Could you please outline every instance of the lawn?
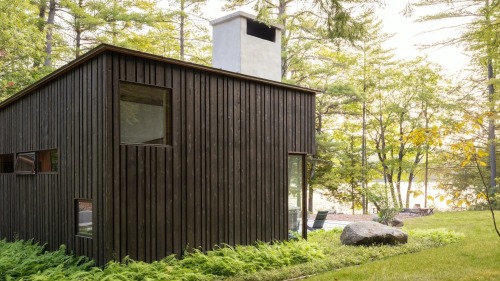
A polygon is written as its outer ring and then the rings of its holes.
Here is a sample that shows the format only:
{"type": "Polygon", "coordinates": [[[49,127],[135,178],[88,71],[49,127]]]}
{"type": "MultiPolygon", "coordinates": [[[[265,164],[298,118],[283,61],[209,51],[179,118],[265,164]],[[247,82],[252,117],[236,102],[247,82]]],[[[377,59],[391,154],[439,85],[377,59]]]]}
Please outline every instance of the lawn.
{"type": "Polygon", "coordinates": [[[128,260],[121,262],[110,262],[104,268],[94,267],[92,262],[86,258],[67,255],[63,246],[59,251],[51,252],[44,251],[42,247],[29,241],[18,241],[12,244],[0,239],[0,280],[51,280],[220,280],[282,280],[325,272],[330,272],[310,280],[500,280],[500,269],[495,268],[500,258],[500,250],[497,244],[500,238],[494,237],[487,212],[465,212],[461,213],[445,213],[406,221],[410,241],[405,245],[361,247],[341,245],[339,239],[341,230],[327,231],[316,231],[311,233],[308,241],[302,240],[285,242],[261,243],[251,246],[222,247],[207,253],[196,251],[187,253],[183,259],[177,259],[172,256],[150,264],[128,260]]]}
{"type": "MultiPolygon", "coordinates": [[[[494,231],[490,212],[482,211],[470,211],[466,212],[457,212],[437,213],[431,216],[418,218],[406,221],[405,229],[427,229],[444,228],[465,234],[465,238],[457,243],[450,244],[443,247],[428,249],[415,253],[396,256],[368,263],[358,266],[349,267],[315,276],[306,280],[382,280],[386,281],[397,280],[426,281],[437,280],[441,281],[450,280],[456,281],[461,280],[500,280],[500,239],[494,231]]],[[[500,217],[500,212],[496,212],[497,218],[500,217]]]]}

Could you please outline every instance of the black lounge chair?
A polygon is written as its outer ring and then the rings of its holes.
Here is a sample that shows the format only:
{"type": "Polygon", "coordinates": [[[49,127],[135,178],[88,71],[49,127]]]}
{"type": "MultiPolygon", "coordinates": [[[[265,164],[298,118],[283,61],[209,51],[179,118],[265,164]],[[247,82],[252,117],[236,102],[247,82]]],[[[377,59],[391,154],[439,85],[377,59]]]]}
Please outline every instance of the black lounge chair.
{"type": "Polygon", "coordinates": [[[317,215],[316,216],[312,227],[307,226],[308,230],[312,231],[320,229],[322,229],[325,221],[328,214],[328,211],[318,211],[317,215]]]}

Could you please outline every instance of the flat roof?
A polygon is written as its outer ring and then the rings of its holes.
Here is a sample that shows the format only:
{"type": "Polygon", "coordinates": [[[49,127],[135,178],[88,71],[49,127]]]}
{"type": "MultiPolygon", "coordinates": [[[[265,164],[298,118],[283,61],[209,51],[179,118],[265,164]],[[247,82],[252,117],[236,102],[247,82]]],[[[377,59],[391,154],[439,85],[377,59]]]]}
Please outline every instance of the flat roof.
{"type": "Polygon", "coordinates": [[[126,55],[130,55],[153,60],[191,68],[208,72],[246,80],[248,80],[300,91],[307,92],[311,94],[316,94],[317,91],[312,89],[283,83],[266,79],[243,74],[220,69],[183,61],[164,57],[147,53],[124,48],[106,44],[101,44],[86,53],[51,73],[0,103],[0,109],[1,109],[30,94],[42,86],[56,79],[60,76],[82,64],[90,60],[107,51],[126,55]]]}

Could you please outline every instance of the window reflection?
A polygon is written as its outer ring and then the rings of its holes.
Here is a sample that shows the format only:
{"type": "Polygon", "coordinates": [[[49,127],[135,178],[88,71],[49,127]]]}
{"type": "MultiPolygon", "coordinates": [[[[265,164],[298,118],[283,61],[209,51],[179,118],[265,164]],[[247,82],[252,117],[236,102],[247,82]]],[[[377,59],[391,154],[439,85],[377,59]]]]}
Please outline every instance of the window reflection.
{"type": "Polygon", "coordinates": [[[302,198],[303,194],[302,193],[303,179],[304,174],[303,167],[304,155],[289,155],[288,160],[288,226],[290,232],[297,232],[301,229],[302,215],[302,198]]]}
{"type": "Polygon", "coordinates": [[[140,144],[170,144],[169,138],[170,130],[170,100],[167,94],[168,89],[132,83],[120,82],[120,131],[121,143],[140,144]]]}
{"type": "Polygon", "coordinates": [[[77,199],[77,234],[79,235],[92,237],[92,200],[77,199]]]}
{"type": "Polygon", "coordinates": [[[58,170],[58,154],[57,150],[45,150],[43,151],[39,151],[37,157],[37,164],[38,172],[57,172],[58,170]]]}
{"type": "Polygon", "coordinates": [[[17,154],[15,171],[19,173],[35,173],[35,152],[31,152],[29,153],[21,153],[17,154]]]}

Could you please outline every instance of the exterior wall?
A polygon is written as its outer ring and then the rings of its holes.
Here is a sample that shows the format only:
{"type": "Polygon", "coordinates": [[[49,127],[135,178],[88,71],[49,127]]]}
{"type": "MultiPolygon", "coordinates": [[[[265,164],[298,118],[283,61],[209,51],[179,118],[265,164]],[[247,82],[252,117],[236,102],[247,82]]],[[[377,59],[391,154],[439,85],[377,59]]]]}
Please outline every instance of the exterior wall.
{"type": "Polygon", "coordinates": [[[0,154],[25,152],[49,149],[57,149],[59,153],[59,171],[55,174],[38,174],[30,175],[0,174],[0,237],[12,240],[16,237],[23,239],[31,239],[47,245],[48,249],[55,250],[62,244],[67,245],[68,250],[78,255],[87,255],[102,264],[104,256],[101,250],[104,233],[103,194],[105,190],[106,148],[103,141],[106,137],[106,125],[104,85],[105,81],[105,61],[103,56],[99,56],[45,84],[34,90],[35,92],[0,109],[0,154]],[[93,221],[94,229],[93,239],[76,236],[75,198],[93,199],[93,221]]]}
{"type": "Polygon", "coordinates": [[[109,179],[113,186],[108,195],[109,210],[107,219],[113,227],[107,240],[112,248],[108,255],[121,258],[129,254],[132,258],[149,261],[159,259],[171,253],[180,255],[188,246],[208,250],[218,244],[249,244],[258,240],[267,241],[278,239],[287,239],[287,159],[289,151],[314,153],[314,93],[306,92],[225,75],[193,69],[188,66],[176,65],[115,53],[109,62],[112,67],[112,78],[107,86],[112,92],[113,111],[109,126],[113,126],[113,142],[109,157],[114,164],[113,178],[109,179]],[[119,145],[119,81],[135,82],[171,88],[172,96],[173,138],[171,146],[119,145]]]}
{"type": "Polygon", "coordinates": [[[31,93],[25,91],[22,96],[0,108],[0,154],[55,149],[59,151],[59,169],[57,173],[28,175],[0,174],[0,237],[28,239],[33,238],[53,250],[63,243],[77,255],[88,255],[101,265],[112,259],[120,259],[127,255],[134,259],[153,261],[173,253],[179,255],[189,246],[208,250],[217,244],[250,244],[257,240],[268,241],[287,238],[287,158],[289,152],[314,153],[314,92],[234,76],[177,62],[127,54],[128,50],[112,51],[105,46],[90,55],[35,85],[31,93]],[[173,137],[171,146],[120,145],[118,81],[128,81],[171,88],[173,137]],[[93,204],[93,234],[92,239],[76,236],[75,199],[91,199],[93,204]]]}

